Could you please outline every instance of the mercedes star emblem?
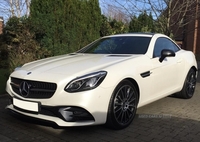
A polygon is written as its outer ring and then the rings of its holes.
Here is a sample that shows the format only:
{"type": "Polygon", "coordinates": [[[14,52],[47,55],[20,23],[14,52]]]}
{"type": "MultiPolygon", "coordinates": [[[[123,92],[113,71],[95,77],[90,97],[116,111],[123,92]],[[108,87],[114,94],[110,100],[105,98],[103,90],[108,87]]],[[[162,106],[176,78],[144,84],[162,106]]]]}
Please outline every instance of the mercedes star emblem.
{"type": "Polygon", "coordinates": [[[27,97],[29,94],[30,86],[27,82],[23,81],[24,82],[21,82],[19,90],[21,94],[23,97],[27,97]]]}

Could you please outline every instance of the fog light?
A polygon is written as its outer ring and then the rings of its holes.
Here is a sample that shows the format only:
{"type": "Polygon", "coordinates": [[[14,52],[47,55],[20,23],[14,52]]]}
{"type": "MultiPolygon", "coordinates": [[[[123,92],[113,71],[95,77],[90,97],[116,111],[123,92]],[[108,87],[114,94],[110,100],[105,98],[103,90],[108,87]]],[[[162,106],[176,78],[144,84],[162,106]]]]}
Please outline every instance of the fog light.
{"type": "Polygon", "coordinates": [[[68,122],[73,122],[88,121],[92,121],[90,120],[94,121],[94,119],[92,115],[87,111],[84,109],[77,107],[64,107],[66,108],[61,108],[59,109],[59,113],[61,114],[63,119],[68,122]]]}
{"type": "Polygon", "coordinates": [[[71,107],[67,107],[69,108],[60,108],[59,111],[63,117],[66,121],[71,121],[73,118],[73,112],[67,110],[70,110],[71,107]]]}

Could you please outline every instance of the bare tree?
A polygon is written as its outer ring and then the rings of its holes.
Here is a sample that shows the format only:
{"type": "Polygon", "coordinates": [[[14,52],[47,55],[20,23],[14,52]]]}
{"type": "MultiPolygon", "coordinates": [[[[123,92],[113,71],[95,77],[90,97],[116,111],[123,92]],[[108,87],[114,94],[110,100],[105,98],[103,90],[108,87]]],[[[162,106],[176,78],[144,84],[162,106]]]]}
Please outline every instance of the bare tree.
{"type": "Polygon", "coordinates": [[[31,0],[25,0],[26,8],[26,15],[29,15],[30,13],[30,6],[31,0]]]}
{"type": "Polygon", "coordinates": [[[122,5],[117,5],[112,3],[112,0],[111,1],[105,0],[99,0],[101,9],[103,14],[107,17],[111,19],[114,19],[118,21],[125,22],[123,23],[128,23],[130,21],[130,17],[129,12],[128,14],[126,9],[125,11],[125,9],[120,6],[122,5]]]}
{"type": "Polygon", "coordinates": [[[200,9],[196,9],[195,7],[199,4],[199,0],[109,0],[111,1],[113,5],[117,5],[116,9],[117,8],[120,9],[124,9],[129,16],[137,16],[139,12],[140,13],[144,11],[146,11],[152,14],[154,19],[158,24],[159,30],[163,33],[170,36],[171,33],[176,34],[178,33],[179,28],[182,28],[195,20],[195,19],[200,17],[199,13],[200,9]]]}
{"type": "Polygon", "coordinates": [[[20,17],[26,15],[28,16],[29,14],[30,8],[30,4],[31,0],[1,0],[0,5],[0,15],[4,16],[5,20],[6,19],[10,17],[17,16],[15,17],[20,17]]]}
{"type": "Polygon", "coordinates": [[[152,2],[152,0],[144,0],[150,7],[151,11],[154,13],[157,21],[162,30],[162,32],[168,35],[170,35],[170,34],[172,31],[175,36],[178,33],[179,29],[184,27],[189,24],[189,23],[194,21],[197,17],[195,16],[196,14],[196,10],[195,8],[198,3],[195,2],[197,1],[191,0],[157,0],[158,4],[159,5],[156,5],[156,1],[152,2]],[[165,7],[162,6],[165,5],[165,7]]]}

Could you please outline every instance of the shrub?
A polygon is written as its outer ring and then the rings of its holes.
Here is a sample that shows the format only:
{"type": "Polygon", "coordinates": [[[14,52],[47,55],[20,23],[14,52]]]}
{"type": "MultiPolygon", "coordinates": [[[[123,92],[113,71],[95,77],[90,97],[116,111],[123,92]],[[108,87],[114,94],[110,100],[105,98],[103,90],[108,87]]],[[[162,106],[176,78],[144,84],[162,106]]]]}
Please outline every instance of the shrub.
{"type": "Polygon", "coordinates": [[[13,17],[9,19],[4,29],[3,35],[6,42],[4,44],[5,53],[7,53],[7,60],[10,72],[11,71],[13,71],[15,67],[23,65],[24,63],[39,59],[50,56],[50,51],[44,48],[41,48],[39,44],[36,40],[35,38],[35,34],[32,30],[31,22],[28,18],[24,17],[21,18],[13,17]]]}

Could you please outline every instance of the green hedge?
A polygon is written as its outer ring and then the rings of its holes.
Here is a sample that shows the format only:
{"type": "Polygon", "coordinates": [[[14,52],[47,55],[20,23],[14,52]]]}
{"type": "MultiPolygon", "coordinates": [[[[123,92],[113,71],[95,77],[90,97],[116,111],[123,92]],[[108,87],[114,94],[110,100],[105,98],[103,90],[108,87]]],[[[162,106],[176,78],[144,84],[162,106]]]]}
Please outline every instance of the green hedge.
{"type": "Polygon", "coordinates": [[[6,84],[8,77],[8,71],[9,73],[8,69],[0,69],[0,95],[3,94],[7,93],[6,92],[5,90],[6,84]]]}

